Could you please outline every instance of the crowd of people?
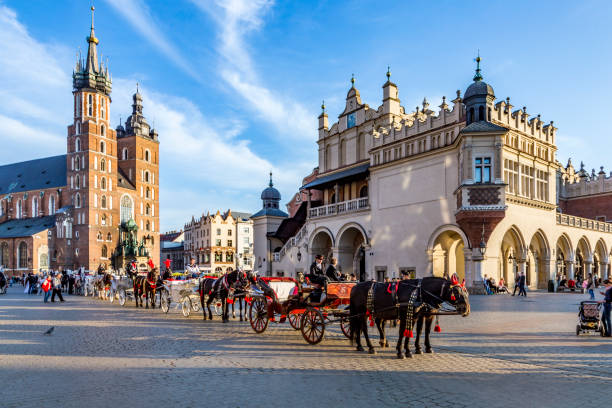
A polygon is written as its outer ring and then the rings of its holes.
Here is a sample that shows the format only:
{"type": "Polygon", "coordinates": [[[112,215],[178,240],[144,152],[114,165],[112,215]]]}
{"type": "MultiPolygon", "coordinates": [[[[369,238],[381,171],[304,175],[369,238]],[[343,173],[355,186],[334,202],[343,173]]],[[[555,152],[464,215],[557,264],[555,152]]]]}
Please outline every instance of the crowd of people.
{"type": "Polygon", "coordinates": [[[24,293],[31,295],[38,295],[43,296],[43,300],[46,304],[49,300],[54,303],[56,298],[61,302],[65,301],[64,294],[81,294],[81,289],[84,280],[83,271],[73,272],[47,271],[40,275],[32,273],[24,274],[20,277],[12,277],[13,284],[21,284],[24,288],[24,293]]]}

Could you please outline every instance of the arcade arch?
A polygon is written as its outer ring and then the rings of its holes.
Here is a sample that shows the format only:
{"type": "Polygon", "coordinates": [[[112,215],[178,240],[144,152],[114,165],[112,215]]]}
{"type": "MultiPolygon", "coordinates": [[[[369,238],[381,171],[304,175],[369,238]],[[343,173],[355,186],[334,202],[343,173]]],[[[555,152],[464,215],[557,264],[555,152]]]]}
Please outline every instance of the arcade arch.
{"type": "Polygon", "coordinates": [[[447,225],[436,230],[430,239],[428,250],[430,257],[432,275],[438,277],[447,277],[457,272],[460,281],[466,278],[465,249],[469,247],[469,242],[462,230],[455,226],[451,225],[447,225]]]}
{"type": "MultiPolygon", "coordinates": [[[[501,244],[501,263],[501,275],[509,288],[510,287],[514,286],[515,279],[519,273],[526,272],[529,266],[526,257],[525,243],[521,233],[516,226],[512,226],[504,235],[501,244]]],[[[530,278],[528,274],[526,274],[527,285],[530,285],[530,278]]]]}
{"type": "Polygon", "coordinates": [[[338,232],[337,245],[338,263],[340,272],[344,274],[354,274],[360,282],[366,280],[365,260],[365,256],[363,248],[367,242],[367,236],[360,225],[353,223],[345,226],[338,232]]]}
{"type": "Polygon", "coordinates": [[[548,287],[549,273],[550,251],[548,241],[543,231],[539,229],[533,236],[530,242],[528,254],[528,260],[529,268],[527,272],[528,281],[537,284],[537,289],[545,289],[548,287]]]}

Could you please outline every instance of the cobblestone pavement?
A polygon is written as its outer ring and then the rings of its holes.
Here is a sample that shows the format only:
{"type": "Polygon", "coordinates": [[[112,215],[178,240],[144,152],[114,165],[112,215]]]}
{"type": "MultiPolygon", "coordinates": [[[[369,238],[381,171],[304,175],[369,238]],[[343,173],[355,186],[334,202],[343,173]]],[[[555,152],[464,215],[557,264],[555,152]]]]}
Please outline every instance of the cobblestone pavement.
{"type": "Polygon", "coordinates": [[[255,334],[246,323],[234,321],[224,325],[219,320],[202,322],[200,314],[186,319],[173,310],[167,316],[159,310],[136,309],[129,302],[125,307],[91,298],[68,296],[65,303],[43,304],[41,297],[24,295],[19,288],[10,288],[8,295],[0,296],[0,407],[152,407],[279,407],[310,407],[314,406],[355,407],[389,406],[394,407],[503,407],[507,406],[540,407],[608,406],[612,397],[612,341],[596,335],[575,335],[578,304],[585,295],[532,293],[525,299],[505,295],[472,297],[472,314],[466,318],[445,316],[441,320],[443,333],[433,333],[432,342],[437,354],[415,356],[411,359],[395,360],[394,343],[389,349],[377,349],[377,355],[355,352],[336,327],[328,332],[324,341],[316,346],[307,345],[300,336],[286,324],[273,325],[262,335],[255,334]],[[41,335],[51,326],[56,326],[52,336],[41,335]]]}

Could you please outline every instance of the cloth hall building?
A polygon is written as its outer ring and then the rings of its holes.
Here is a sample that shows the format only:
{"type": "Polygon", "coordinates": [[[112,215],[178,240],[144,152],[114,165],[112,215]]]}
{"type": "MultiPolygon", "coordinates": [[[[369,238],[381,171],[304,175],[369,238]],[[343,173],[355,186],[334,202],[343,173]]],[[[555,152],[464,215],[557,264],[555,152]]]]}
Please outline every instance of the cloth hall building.
{"type": "Polygon", "coordinates": [[[67,154],[0,166],[0,263],[9,275],[43,271],[49,269],[75,269],[122,268],[129,259],[137,258],[142,265],[149,257],[159,260],[159,146],[158,135],[148,124],[143,115],[142,96],[137,92],[133,95],[132,115],[114,131],[110,125],[111,95],[112,81],[107,67],[98,61],[97,48],[99,40],[95,37],[92,6],[92,20],[86,59],[78,58],[73,75],[73,117],[67,131],[67,154]]]}
{"type": "Polygon", "coordinates": [[[444,98],[435,112],[426,100],[410,113],[400,103],[397,86],[391,81],[389,71],[382,89],[382,104],[374,109],[362,101],[353,81],[347,95],[345,109],[330,127],[325,106],[319,118],[318,141],[318,167],[306,178],[289,206],[291,218],[278,209],[279,194],[276,201],[264,200],[264,209],[254,216],[256,268],[268,275],[291,275],[307,271],[316,254],[337,258],[340,271],[345,274],[353,273],[361,280],[399,276],[400,271],[407,270],[417,277],[442,276],[456,272],[474,292],[482,292],[485,274],[512,285],[518,273],[525,272],[529,288],[546,288],[558,273],[580,280],[592,272],[604,278],[610,274],[610,254],[612,247],[612,181],[612,175],[574,169],[572,164],[563,167],[556,159],[557,128],[511,103],[509,98],[497,102],[492,86],[483,81],[479,58],[476,74],[463,95],[458,90],[452,102],[444,98]]]}

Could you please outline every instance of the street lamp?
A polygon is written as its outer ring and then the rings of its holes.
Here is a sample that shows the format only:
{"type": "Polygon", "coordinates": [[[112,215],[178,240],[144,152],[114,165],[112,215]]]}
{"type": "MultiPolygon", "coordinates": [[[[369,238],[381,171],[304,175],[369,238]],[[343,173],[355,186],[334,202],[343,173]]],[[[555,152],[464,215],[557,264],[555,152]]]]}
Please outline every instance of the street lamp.
{"type": "Polygon", "coordinates": [[[485,230],[484,221],[482,225],[481,241],[478,248],[480,252],[481,256],[485,257],[484,256],[486,251],[486,245],[484,233],[485,233],[485,230]]]}
{"type": "Polygon", "coordinates": [[[302,257],[301,251],[298,248],[297,258],[298,262],[300,262],[302,257]]]}

